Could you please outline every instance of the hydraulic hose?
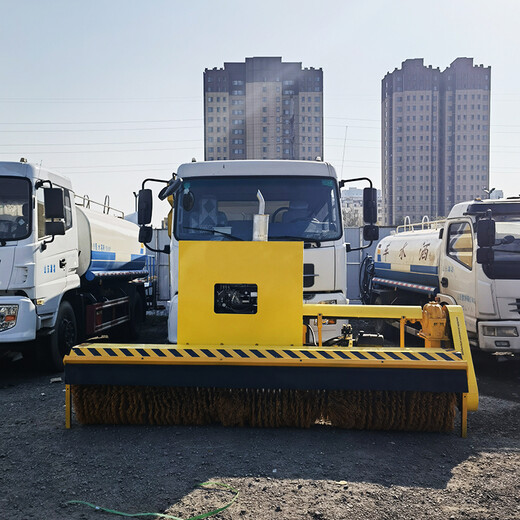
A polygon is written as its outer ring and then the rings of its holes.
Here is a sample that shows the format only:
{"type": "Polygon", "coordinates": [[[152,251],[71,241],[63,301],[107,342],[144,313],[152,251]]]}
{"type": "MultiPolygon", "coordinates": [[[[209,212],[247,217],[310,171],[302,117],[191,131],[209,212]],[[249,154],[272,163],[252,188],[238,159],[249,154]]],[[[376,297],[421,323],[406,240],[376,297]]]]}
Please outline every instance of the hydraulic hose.
{"type": "Polygon", "coordinates": [[[374,273],[374,263],[373,258],[368,254],[363,260],[360,266],[359,279],[359,288],[360,292],[361,300],[364,304],[369,304],[371,297],[371,283],[374,273]]]}

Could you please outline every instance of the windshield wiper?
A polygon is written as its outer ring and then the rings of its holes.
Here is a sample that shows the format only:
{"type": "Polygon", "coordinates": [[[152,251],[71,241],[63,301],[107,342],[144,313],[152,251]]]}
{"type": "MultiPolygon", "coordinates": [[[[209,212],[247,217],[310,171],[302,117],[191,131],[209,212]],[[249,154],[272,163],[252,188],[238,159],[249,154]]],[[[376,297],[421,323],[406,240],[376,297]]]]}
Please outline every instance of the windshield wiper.
{"type": "Polygon", "coordinates": [[[201,231],[208,232],[215,234],[219,234],[233,240],[242,241],[243,241],[243,239],[239,237],[237,237],[233,235],[216,229],[210,228],[205,228],[193,227],[183,226],[184,229],[201,231]]]}
{"type": "Polygon", "coordinates": [[[296,236],[284,235],[286,236],[269,236],[269,240],[296,240],[306,242],[310,242],[315,243],[317,247],[321,247],[321,240],[315,238],[296,236]]]}

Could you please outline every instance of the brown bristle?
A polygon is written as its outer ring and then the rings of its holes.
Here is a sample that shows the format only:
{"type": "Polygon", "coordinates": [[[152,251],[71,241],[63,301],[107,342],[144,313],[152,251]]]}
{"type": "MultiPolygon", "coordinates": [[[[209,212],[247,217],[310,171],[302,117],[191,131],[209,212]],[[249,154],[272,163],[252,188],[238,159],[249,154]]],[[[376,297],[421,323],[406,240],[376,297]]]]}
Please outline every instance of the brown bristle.
{"type": "Polygon", "coordinates": [[[221,424],[226,426],[281,427],[300,427],[307,428],[318,422],[325,422],[341,428],[355,429],[430,431],[449,431],[453,429],[455,416],[456,396],[452,393],[389,391],[327,391],[264,389],[228,389],[115,386],[95,385],[72,385],[72,392],[77,421],[84,424],[183,424],[190,425],[221,424]]]}

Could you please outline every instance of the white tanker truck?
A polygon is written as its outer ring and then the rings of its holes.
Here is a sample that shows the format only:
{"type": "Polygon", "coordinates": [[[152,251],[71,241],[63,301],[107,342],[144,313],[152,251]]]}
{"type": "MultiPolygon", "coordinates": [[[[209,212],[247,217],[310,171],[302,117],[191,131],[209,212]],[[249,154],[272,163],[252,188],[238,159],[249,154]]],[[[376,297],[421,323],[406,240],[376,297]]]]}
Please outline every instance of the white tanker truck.
{"type": "Polygon", "coordinates": [[[364,303],[387,304],[423,304],[437,296],[442,303],[462,305],[471,345],[484,351],[520,353],[520,197],[511,199],[479,200],[461,203],[454,206],[446,220],[429,222],[424,218],[422,223],[399,226],[394,234],[382,239],[377,245],[374,260],[369,257],[365,260],[361,276],[361,292],[364,303]]]}
{"type": "Polygon", "coordinates": [[[138,226],[114,215],[105,203],[100,212],[89,209],[92,203],[83,198],[80,205],[75,204],[72,186],[69,180],[39,167],[22,162],[0,162],[0,350],[35,354],[40,360],[42,352],[50,368],[58,370],[63,368],[62,359],[72,346],[85,338],[107,333],[124,336],[136,336],[145,315],[145,295],[143,278],[147,275],[144,248],[138,241],[138,226]]]}

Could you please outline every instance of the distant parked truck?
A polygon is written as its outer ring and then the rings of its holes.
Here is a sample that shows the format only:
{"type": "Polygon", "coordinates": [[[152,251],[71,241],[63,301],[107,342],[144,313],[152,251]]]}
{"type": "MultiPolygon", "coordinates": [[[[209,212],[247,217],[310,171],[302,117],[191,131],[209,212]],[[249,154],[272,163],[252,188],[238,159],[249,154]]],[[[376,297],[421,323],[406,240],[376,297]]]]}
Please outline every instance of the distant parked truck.
{"type": "Polygon", "coordinates": [[[520,353],[520,198],[513,199],[477,200],[455,204],[446,220],[429,222],[425,219],[421,224],[406,224],[398,227],[394,234],[382,239],[377,246],[374,262],[366,261],[364,281],[361,291],[365,303],[387,304],[423,304],[435,297],[448,304],[456,304],[462,306],[471,345],[484,351],[520,353]]]}
{"type": "Polygon", "coordinates": [[[136,336],[145,315],[145,297],[144,284],[146,256],[143,247],[138,241],[138,227],[119,216],[106,204],[101,204],[101,212],[89,209],[96,204],[83,197],[78,205],[69,179],[23,161],[19,162],[0,162],[0,349],[31,354],[46,360],[50,368],[57,370],[63,369],[62,359],[71,347],[83,339],[107,333],[123,337],[136,336]]]}

